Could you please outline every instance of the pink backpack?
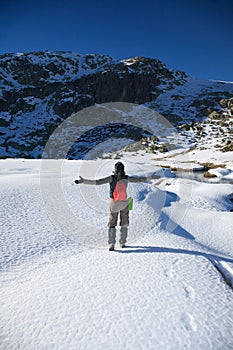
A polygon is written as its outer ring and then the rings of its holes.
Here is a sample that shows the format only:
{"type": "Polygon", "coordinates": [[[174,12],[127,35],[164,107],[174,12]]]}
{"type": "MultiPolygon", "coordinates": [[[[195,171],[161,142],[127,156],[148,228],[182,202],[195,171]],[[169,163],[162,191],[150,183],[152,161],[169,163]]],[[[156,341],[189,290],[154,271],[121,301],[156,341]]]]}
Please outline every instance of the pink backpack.
{"type": "Polygon", "coordinates": [[[127,194],[126,187],[127,189],[126,182],[123,180],[119,180],[121,181],[117,181],[113,194],[113,197],[114,201],[123,201],[127,200],[127,194]]]}

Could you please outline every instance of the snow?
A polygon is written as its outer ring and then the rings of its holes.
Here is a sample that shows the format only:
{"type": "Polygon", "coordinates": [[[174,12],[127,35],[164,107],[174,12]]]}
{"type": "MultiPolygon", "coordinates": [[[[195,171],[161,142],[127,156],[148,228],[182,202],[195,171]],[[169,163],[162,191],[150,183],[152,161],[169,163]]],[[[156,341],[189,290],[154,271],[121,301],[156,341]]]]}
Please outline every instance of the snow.
{"type": "Polygon", "coordinates": [[[217,176],[217,177],[233,179],[233,167],[232,169],[216,168],[215,169],[211,169],[210,172],[212,174],[217,176]]]}
{"type": "MultiPolygon", "coordinates": [[[[168,170],[161,170],[160,164],[155,155],[125,153],[122,157],[128,175],[146,175],[156,172],[162,178],[145,183],[129,184],[128,195],[134,196],[134,208],[130,215],[130,225],[127,247],[121,250],[117,242],[115,252],[109,252],[107,247],[108,185],[97,186],[75,185],[74,181],[79,175],[94,179],[111,174],[116,159],[104,159],[78,161],[58,160],[35,160],[9,159],[0,161],[1,200],[0,273],[0,348],[5,350],[20,349],[70,349],[115,349],[163,349],[167,350],[186,349],[194,350],[219,349],[229,350],[233,348],[233,332],[232,325],[233,315],[232,292],[233,268],[232,203],[229,199],[233,192],[231,183],[204,183],[185,178],[170,177],[168,170]]],[[[204,154],[188,155],[195,158],[192,163],[187,163],[187,156],[171,151],[167,160],[174,164],[184,161],[192,168],[204,158],[204,154]]],[[[214,154],[216,163],[227,155],[214,154]]],[[[228,176],[230,171],[225,172],[219,169],[220,176],[228,176]]],[[[230,158],[225,169],[233,169],[230,158]]]]}
{"type": "MultiPolygon", "coordinates": [[[[50,80],[53,82],[57,81],[58,82],[66,80],[74,80],[81,77],[81,76],[91,74],[97,71],[102,69],[105,65],[114,59],[109,56],[104,56],[100,54],[94,55],[85,55],[79,54],[72,52],[67,52],[59,51],[55,52],[49,51],[42,51],[44,52],[21,53],[7,54],[6,57],[1,58],[2,62],[8,62],[8,68],[10,68],[11,64],[16,57],[23,61],[23,60],[27,59],[31,63],[40,66],[45,67],[52,62],[57,68],[57,69],[61,69],[61,73],[58,73],[54,75],[52,71],[50,71],[50,80]],[[95,68],[92,68],[92,63],[95,68]],[[65,74],[63,71],[64,68],[65,74]]],[[[21,89],[22,85],[16,81],[12,74],[8,72],[9,71],[0,67],[0,72],[11,85],[10,87],[2,82],[2,87],[7,90],[13,87],[21,89]]]]}
{"type": "MultiPolygon", "coordinates": [[[[193,106],[193,101],[199,101],[199,102],[206,99],[207,95],[211,96],[219,93],[220,92],[224,93],[223,87],[227,86],[227,89],[232,95],[233,91],[233,85],[227,82],[225,83],[215,82],[217,81],[203,80],[198,78],[194,78],[189,76],[185,78],[182,85],[171,88],[169,83],[169,79],[162,84],[160,84],[160,89],[164,91],[163,93],[159,95],[155,101],[149,102],[145,105],[148,107],[154,107],[160,113],[166,115],[167,113],[171,113],[179,116],[187,123],[190,119],[190,123],[195,115],[195,118],[199,113],[197,106],[193,106]],[[179,102],[182,101],[182,104],[179,102]]],[[[219,105],[217,102],[213,109],[219,109],[219,105]]],[[[204,100],[203,102],[203,106],[205,105],[204,100]]],[[[179,77],[179,82],[181,79],[179,77]]]]}

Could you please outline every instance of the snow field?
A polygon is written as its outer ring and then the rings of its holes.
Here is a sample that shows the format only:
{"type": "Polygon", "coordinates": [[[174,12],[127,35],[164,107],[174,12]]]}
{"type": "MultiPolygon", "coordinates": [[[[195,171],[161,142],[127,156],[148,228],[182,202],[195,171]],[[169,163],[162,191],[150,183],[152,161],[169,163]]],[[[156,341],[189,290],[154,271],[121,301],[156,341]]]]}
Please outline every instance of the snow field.
{"type": "MultiPolygon", "coordinates": [[[[232,220],[228,196],[232,192],[232,185],[206,184],[184,179],[166,179],[156,186],[156,179],[150,183],[129,185],[129,195],[134,196],[134,209],[130,214],[130,222],[128,246],[123,250],[116,243],[116,252],[107,251],[108,186],[94,186],[73,185],[73,180],[80,175],[96,178],[111,173],[111,162],[65,162],[60,180],[56,182],[56,172],[49,171],[40,177],[40,161],[5,160],[0,162],[1,199],[0,274],[0,348],[6,350],[23,349],[27,350],[64,349],[151,349],[155,350],[200,349],[233,349],[232,317],[233,313],[232,291],[215,265],[231,280],[233,273],[233,257],[232,220]],[[59,182],[63,197],[59,194],[59,182]],[[58,202],[62,197],[63,203],[58,202]]],[[[155,168],[141,158],[126,166],[130,175],[154,172],[155,168]]]]}
{"type": "MultiPolygon", "coordinates": [[[[92,250],[51,263],[29,272],[26,276],[21,274],[1,289],[1,325],[4,348],[41,349],[76,349],[101,349],[105,348],[112,349],[132,348],[139,349],[174,349],[187,348],[192,349],[221,348],[223,343],[226,349],[230,349],[232,336],[231,324],[232,308],[232,293],[221,280],[217,271],[205,258],[180,254],[158,253],[152,249],[148,254],[149,248],[143,248],[146,243],[142,242],[141,248],[130,248],[112,254],[98,250],[92,250]]],[[[158,243],[156,239],[150,239],[148,243],[152,248],[158,243]]]]}

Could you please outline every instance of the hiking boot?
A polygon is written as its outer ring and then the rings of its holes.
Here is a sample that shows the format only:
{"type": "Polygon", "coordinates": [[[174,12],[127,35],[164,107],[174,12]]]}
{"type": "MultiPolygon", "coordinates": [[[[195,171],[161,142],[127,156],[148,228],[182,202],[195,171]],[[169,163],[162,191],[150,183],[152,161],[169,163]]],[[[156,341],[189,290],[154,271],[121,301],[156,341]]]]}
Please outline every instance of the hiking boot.
{"type": "Polygon", "coordinates": [[[114,245],[110,245],[109,247],[109,251],[114,251],[114,245]]]}

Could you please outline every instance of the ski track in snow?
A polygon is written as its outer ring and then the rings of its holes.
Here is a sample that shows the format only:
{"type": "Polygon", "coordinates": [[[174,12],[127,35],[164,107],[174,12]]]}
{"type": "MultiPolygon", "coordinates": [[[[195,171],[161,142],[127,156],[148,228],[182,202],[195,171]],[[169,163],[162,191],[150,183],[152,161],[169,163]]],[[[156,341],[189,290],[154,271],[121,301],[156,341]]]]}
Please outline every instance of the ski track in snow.
{"type": "MultiPolygon", "coordinates": [[[[160,228],[163,209],[175,221],[175,214],[171,210],[175,205],[179,206],[179,196],[175,195],[171,186],[168,191],[156,190],[153,185],[138,184],[129,189],[135,200],[135,208],[130,214],[131,221],[128,246],[123,250],[119,248],[117,243],[115,252],[107,252],[107,213],[86,208],[88,198],[89,204],[96,200],[96,193],[102,200],[100,207],[105,210],[107,201],[108,186],[100,186],[95,191],[89,187],[74,186],[70,175],[65,178],[64,189],[65,196],[69,201],[70,209],[82,228],[82,219],[90,221],[93,225],[93,231],[85,235],[78,228],[74,235],[61,232],[49,219],[41,197],[38,175],[17,169],[17,177],[2,173],[1,204],[0,273],[0,348],[4,350],[23,349],[27,350],[102,349],[152,349],[229,350],[233,348],[232,314],[232,290],[225,282],[215,265],[231,280],[233,273],[233,260],[221,240],[214,239],[208,244],[209,234],[207,230],[203,239],[200,225],[202,221],[190,222],[190,213],[182,222],[183,227],[195,237],[194,241],[189,234],[179,235],[182,227],[178,225],[175,234],[160,228]],[[155,201],[160,199],[160,204],[155,201]],[[84,238],[84,244],[80,241],[84,238]]],[[[208,207],[204,201],[203,216],[210,210],[214,211],[212,204],[208,207]]],[[[199,212],[202,205],[198,206],[202,199],[196,198],[199,212]]]]}

